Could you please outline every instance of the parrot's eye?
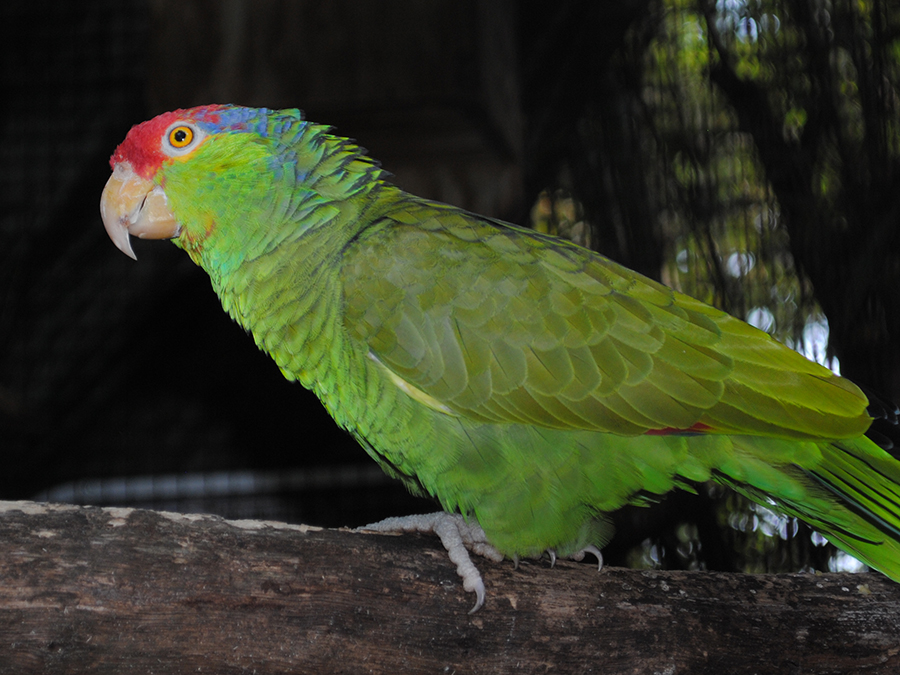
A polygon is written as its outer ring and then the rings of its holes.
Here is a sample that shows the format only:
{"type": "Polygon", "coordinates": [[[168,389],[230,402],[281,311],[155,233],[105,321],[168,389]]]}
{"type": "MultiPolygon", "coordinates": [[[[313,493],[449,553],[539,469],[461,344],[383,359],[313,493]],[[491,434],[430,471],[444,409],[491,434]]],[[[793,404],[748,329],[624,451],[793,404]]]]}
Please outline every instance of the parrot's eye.
{"type": "Polygon", "coordinates": [[[190,152],[205,138],[205,134],[202,130],[191,124],[184,122],[176,122],[166,131],[163,142],[163,151],[170,156],[175,156],[184,155],[190,152]]]}
{"type": "Polygon", "coordinates": [[[169,132],[169,142],[172,146],[180,149],[190,144],[193,139],[193,132],[189,127],[183,126],[178,126],[169,132]]]}

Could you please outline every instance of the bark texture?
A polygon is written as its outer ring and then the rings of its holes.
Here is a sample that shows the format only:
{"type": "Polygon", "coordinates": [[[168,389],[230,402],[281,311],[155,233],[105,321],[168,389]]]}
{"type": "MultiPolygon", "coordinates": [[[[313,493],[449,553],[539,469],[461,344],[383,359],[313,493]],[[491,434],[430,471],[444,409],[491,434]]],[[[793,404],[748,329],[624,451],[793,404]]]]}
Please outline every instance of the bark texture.
{"type": "Polygon", "coordinates": [[[424,536],[387,536],[254,521],[227,521],[217,517],[122,509],[42,505],[29,502],[0,502],[0,673],[394,673],[403,672],[466,673],[895,673],[900,671],[900,586],[879,575],[752,575],[595,569],[592,565],[542,562],[493,564],[479,559],[488,590],[487,605],[472,617],[466,613],[473,603],[436,539],[424,536]]]}

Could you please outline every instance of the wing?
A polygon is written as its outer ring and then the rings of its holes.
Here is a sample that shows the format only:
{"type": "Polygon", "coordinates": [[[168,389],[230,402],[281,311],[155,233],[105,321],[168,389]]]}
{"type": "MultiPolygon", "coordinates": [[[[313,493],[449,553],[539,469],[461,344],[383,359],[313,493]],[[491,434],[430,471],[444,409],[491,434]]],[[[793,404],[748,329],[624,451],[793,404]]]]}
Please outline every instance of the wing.
{"type": "Polygon", "coordinates": [[[436,409],[483,422],[515,422],[564,429],[589,429],[623,434],[670,433],[677,431],[741,433],[794,437],[836,438],[860,435],[871,423],[865,412],[867,400],[856,387],[743,322],[573,244],[446,206],[410,197],[346,250],[343,271],[346,328],[369,346],[369,353],[408,394],[436,409]]]}

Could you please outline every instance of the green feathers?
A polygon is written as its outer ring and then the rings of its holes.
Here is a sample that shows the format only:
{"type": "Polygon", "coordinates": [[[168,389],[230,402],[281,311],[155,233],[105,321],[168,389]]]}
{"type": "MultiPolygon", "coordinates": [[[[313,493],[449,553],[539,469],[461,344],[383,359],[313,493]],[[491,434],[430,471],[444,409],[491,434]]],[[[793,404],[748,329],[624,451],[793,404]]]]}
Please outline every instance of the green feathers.
{"type": "Polygon", "coordinates": [[[574,245],[397,192],[396,201],[383,213],[380,227],[365,230],[343,256],[342,272],[347,328],[395,375],[472,421],[535,424],[547,428],[596,430],[630,435],[662,430],[693,429],[799,437],[844,437],[860,435],[870,425],[865,399],[855,387],[742,322],[662,286],[574,245]]]}
{"type": "Polygon", "coordinates": [[[900,464],[863,435],[871,423],[865,397],[856,387],[744,323],[570,243],[409,195],[384,182],[382,171],[355,146],[302,119],[299,114],[217,106],[168,114],[207,135],[192,152],[161,162],[153,181],[163,188],[180,229],[174,241],[208,272],[224,307],[274,359],[285,375],[314,390],[334,416],[391,475],[479,523],[492,544],[508,556],[537,554],[551,547],[562,555],[605,542],[610,533],[603,514],[696,481],[718,480],[759,502],[803,519],[848,551],[900,581],[900,464]]]}

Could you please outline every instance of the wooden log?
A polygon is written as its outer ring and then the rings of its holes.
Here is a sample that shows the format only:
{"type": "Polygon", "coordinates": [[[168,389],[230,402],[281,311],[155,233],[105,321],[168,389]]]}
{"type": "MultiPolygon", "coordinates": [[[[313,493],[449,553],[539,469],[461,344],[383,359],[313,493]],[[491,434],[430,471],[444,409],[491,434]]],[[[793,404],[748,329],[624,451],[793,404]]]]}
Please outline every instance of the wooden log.
{"type": "Polygon", "coordinates": [[[604,569],[560,560],[552,570],[548,561],[496,564],[478,559],[489,592],[485,607],[473,616],[467,613],[475,598],[463,590],[453,567],[436,538],[416,535],[391,536],[254,521],[227,521],[217,517],[122,509],[0,502],[0,673],[114,673],[504,673],[886,673],[900,673],[900,586],[878,574],[758,575],[604,569]]]}

